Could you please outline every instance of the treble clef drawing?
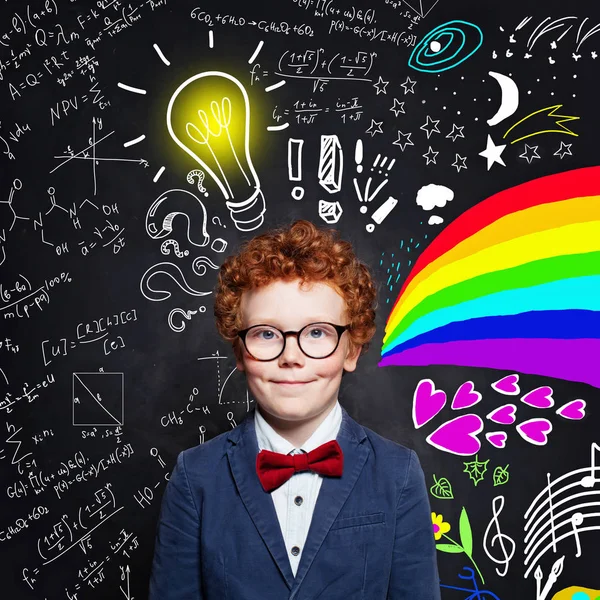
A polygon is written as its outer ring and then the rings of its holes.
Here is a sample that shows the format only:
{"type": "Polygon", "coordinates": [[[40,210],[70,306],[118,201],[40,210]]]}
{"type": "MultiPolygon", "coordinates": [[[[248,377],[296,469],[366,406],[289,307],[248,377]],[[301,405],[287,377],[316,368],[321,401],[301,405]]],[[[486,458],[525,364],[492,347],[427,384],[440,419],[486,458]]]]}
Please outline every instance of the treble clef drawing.
{"type": "Polygon", "coordinates": [[[515,541],[509,536],[501,532],[498,517],[503,510],[504,500],[504,496],[498,496],[493,499],[492,504],[493,516],[486,529],[483,540],[483,548],[489,558],[497,564],[505,565],[502,573],[499,568],[495,568],[498,575],[503,577],[507,574],[509,563],[513,556],[515,551],[515,541]],[[503,558],[495,558],[487,548],[491,550],[497,541],[503,558]],[[496,527],[496,531],[491,540],[491,544],[488,545],[488,536],[493,523],[496,527]],[[510,547],[510,551],[507,550],[506,543],[510,547]]]}

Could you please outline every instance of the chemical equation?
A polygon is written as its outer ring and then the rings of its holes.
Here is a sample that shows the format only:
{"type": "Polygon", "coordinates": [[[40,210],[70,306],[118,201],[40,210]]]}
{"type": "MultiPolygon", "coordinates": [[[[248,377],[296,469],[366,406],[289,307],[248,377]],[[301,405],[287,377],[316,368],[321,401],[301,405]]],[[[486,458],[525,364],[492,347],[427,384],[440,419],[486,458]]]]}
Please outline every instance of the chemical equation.
{"type": "MultiPolygon", "coordinates": [[[[119,214],[117,203],[110,205],[104,204],[100,207],[86,199],[78,206],[73,202],[70,208],[62,207],[56,199],[56,190],[52,186],[47,189],[51,206],[46,212],[38,211],[38,218],[25,217],[18,214],[14,207],[14,191],[22,188],[21,180],[15,179],[6,203],[14,215],[8,231],[12,231],[17,220],[31,221],[35,231],[39,230],[41,241],[45,244],[53,247],[57,256],[64,256],[69,254],[71,249],[67,241],[54,243],[46,238],[44,226],[50,215],[55,209],[59,219],[68,219],[75,230],[83,232],[79,210],[85,205],[90,205],[97,211],[105,216],[119,214]]],[[[94,226],[92,231],[85,231],[86,238],[78,242],[79,249],[82,256],[88,256],[94,247],[103,248],[112,246],[112,253],[117,255],[125,245],[124,228],[104,217],[103,222],[94,226]]],[[[55,157],[56,158],[65,159],[57,168],[67,163],[75,157],[84,159],[90,155],[83,152],[75,153],[71,151],[71,155],[55,157]]],[[[145,163],[143,159],[131,159],[130,162],[145,163]]],[[[0,230],[1,237],[4,241],[6,237],[5,230],[0,230]]],[[[91,224],[86,223],[91,230],[91,224]]],[[[52,224],[48,227],[52,230],[52,224]]]]}
{"type": "Polygon", "coordinates": [[[169,470],[165,470],[166,464],[160,455],[157,448],[153,447],[150,451],[150,455],[156,458],[163,471],[162,477],[154,484],[153,488],[146,486],[143,488],[136,491],[133,495],[134,498],[138,503],[141,508],[145,508],[150,505],[155,496],[153,490],[160,486],[165,481],[169,482],[170,475],[169,470]]]}
{"type": "Polygon", "coordinates": [[[309,24],[302,24],[290,25],[287,21],[248,20],[243,17],[236,16],[228,14],[224,15],[218,14],[214,16],[210,13],[201,9],[201,7],[195,7],[190,13],[190,18],[209,27],[214,27],[218,24],[223,26],[246,27],[252,27],[265,33],[277,33],[286,35],[295,34],[301,37],[314,37],[314,30],[309,24]]]}
{"type": "Polygon", "coordinates": [[[132,321],[137,321],[137,313],[135,309],[130,309],[107,317],[103,317],[90,323],[79,323],[76,328],[76,332],[75,339],[62,338],[57,342],[53,343],[48,340],[44,340],[41,346],[44,366],[50,365],[57,356],[67,357],[70,349],[74,349],[83,344],[87,344],[103,340],[104,355],[108,355],[117,350],[126,347],[122,336],[116,336],[116,339],[109,339],[109,333],[108,328],[113,328],[123,326],[132,321]]]}
{"type": "Polygon", "coordinates": [[[190,395],[185,409],[183,409],[178,412],[174,410],[165,415],[161,416],[160,420],[162,427],[168,427],[172,425],[184,425],[184,418],[186,414],[193,414],[197,411],[201,411],[205,415],[211,414],[208,405],[198,406],[193,406],[194,402],[199,393],[198,388],[193,388],[193,392],[190,395]]]}

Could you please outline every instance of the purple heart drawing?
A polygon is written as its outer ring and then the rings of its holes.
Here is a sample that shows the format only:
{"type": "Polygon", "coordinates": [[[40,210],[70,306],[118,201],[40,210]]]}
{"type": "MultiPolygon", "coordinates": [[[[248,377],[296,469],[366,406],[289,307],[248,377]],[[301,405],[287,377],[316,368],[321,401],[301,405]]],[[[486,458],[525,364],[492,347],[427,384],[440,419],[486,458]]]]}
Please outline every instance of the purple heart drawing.
{"type": "Polygon", "coordinates": [[[512,404],[507,404],[495,409],[485,417],[499,424],[510,425],[514,423],[516,419],[516,413],[517,409],[516,405],[512,404]]]}
{"type": "Polygon", "coordinates": [[[586,404],[585,400],[581,399],[578,399],[571,401],[556,410],[557,414],[565,418],[573,420],[581,420],[585,415],[585,410],[586,404]]]}
{"type": "Polygon", "coordinates": [[[546,444],[548,440],[547,436],[552,430],[552,423],[546,419],[540,418],[532,418],[517,425],[516,428],[521,437],[530,443],[541,446],[546,444]]]}
{"type": "Polygon", "coordinates": [[[486,439],[494,446],[497,448],[504,448],[506,443],[507,436],[506,432],[500,431],[494,432],[489,432],[485,434],[486,439]]]}
{"type": "Polygon", "coordinates": [[[491,384],[491,387],[498,392],[507,395],[518,395],[520,392],[520,388],[518,384],[519,378],[519,374],[512,374],[506,376],[495,382],[491,384]]]}
{"type": "Polygon", "coordinates": [[[542,409],[551,408],[554,404],[554,399],[552,398],[553,390],[550,386],[542,386],[532,390],[524,395],[521,399],[521,401],[533,407],[542,409]]]}
{"type": "Polygon", "coordinates": [[[466,381],[458,388],[454,396],[451,406],[452,409],[456,410],[468,408],[478,403],[482,399],[482,395],[474,389],[474,383],[471,381],[466,381]]]}
{"type": "Polygon", "coordinates": [[[423,379],[418,383],[413,396],[413,410],[412,415],[415,428],[419,428],[428,422],[438,414],[442,410],[446,403],[447,399],[446,393],[442,390],[436,390],[434,382],[430,379],[423,379]]]}
{"type": "Polygon", "coordinates": [[[481,449],[481,443],[477,436],[483,429],[483,421],[477,414],[466,414],[455,418],[443,424],[425,439],[427,442],[438,449],[458,455],[465,456],[476,454],[481,449]]]}

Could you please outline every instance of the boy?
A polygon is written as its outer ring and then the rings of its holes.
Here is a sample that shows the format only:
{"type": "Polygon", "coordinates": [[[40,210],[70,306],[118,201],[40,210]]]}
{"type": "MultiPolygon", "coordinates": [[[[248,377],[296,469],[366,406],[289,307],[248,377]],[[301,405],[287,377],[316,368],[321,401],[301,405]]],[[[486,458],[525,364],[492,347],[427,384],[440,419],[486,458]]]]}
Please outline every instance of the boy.
{"type": "Polygon", "coordinates": [[[423,473],[416,452],[382,437],[354,421],[337,400],[343,372],[354,371],[361,352],[367,349],[375,331],[376,289],[368,269],[357,260],[349,243],[339,240],[337,230],[319,230],[311,222],[302,220],[246,241],[238,255],[228,257],[220,269],[214,310],[218,332],[233,344],[237,369],[245,373],[247,384],[257,404],[235,428],[180,454],[163,497],[150,586],[150,600],[386,600],[440,600],[440,591],[431,514],[423,473]]]}

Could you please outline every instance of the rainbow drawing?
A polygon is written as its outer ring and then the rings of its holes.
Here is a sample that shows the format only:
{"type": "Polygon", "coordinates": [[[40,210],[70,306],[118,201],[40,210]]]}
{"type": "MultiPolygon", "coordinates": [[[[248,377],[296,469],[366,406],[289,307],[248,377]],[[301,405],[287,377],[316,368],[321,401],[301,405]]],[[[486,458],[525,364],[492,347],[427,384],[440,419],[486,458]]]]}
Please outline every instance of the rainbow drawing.
{"type": "Polygon", "coordinates": [[[497,193],[471,208],[446,227],[421,254],[400,292],[387,321],[379,366],[400,365],[458,365],[508,370],[581,382],[600,388],[600,166],[573,170],[540,178],[497,193]]]}

